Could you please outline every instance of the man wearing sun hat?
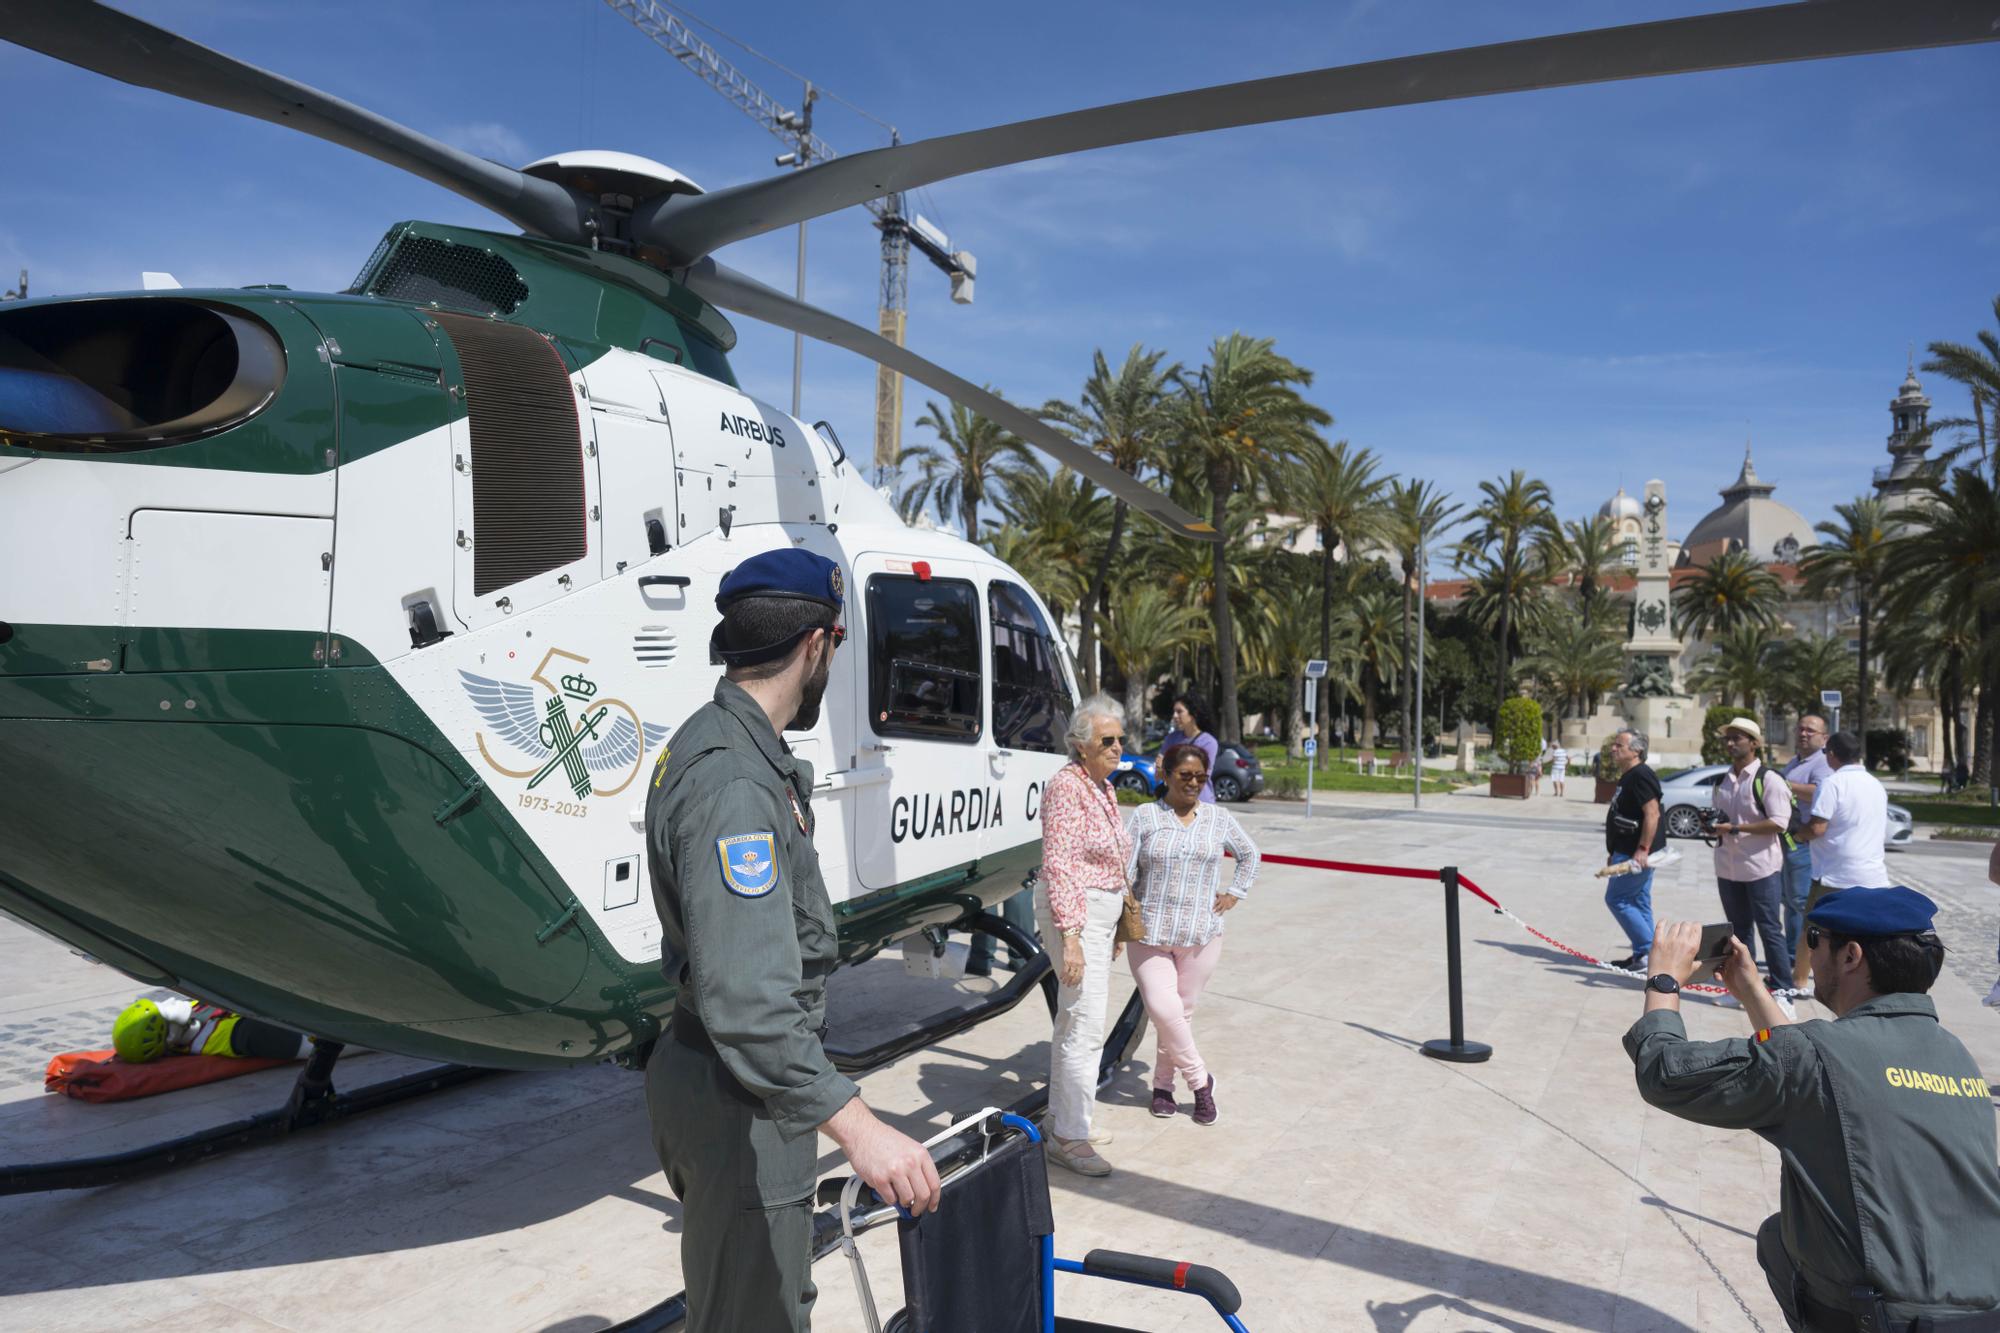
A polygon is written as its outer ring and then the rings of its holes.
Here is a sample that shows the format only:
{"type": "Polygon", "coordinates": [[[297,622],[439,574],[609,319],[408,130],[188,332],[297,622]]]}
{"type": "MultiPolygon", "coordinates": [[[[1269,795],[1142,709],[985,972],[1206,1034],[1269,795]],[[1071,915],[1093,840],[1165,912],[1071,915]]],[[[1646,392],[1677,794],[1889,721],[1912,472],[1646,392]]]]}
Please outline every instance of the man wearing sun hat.
{"type": "Polygon", "coordinates": [[[1680,1012],[1680,985],[1694,975],[1701,927],[1692,921],[1663,924],[1655,937],[1644,1013],[1624,1038],[1642,1097],[1651,1105],[1698,1124],[1753,1130],[1781,1153],[1781,1208],[1757,1232],[1758,1255],[1792,1329],[1947,1330],[1958,1333],[2000,1329],[2000,1174],[1991,1089],[1966,1047],[1940,1025],[1928,993],[1942,964],[1943,947],[1931,927],[1936,905],[1920,893],[1900,886],[1830,891],[1808,916],[1803,945],[1812,955],[1815,997],[1836,1019],[1790,1023],[1766,990],[1748,950],[1734,937],[1721,976],[1756,1028],[1752,1037],[1703,1042],[1688,1041],[1680,1012]]]}
{"type": "Polygon", "coordinates": [[[804,549],[786,548],[747,558],[720,582],[710,657],[726,669],[712,697],[675,732],[656,763],[646,806],[647,859],[662,930],[662,971],[679,988],[675,1011],[646,1064],[646,1092],[654,1143],[671,1189],[683,1204],[681,1249],[690,1333],[808,1329],[816,1291],[811,1279],[812,1197],[817,1175],[817,1130],[837,1142],[857,1174],[886,1198],[919,1214],[935,1206],[940,1184],[925,1148],[875,1117],[824,1051],[825,980],[837,961],[833,910],[812,842],[812,767],[793,755],[782,734],[816,726],[835,651],[843,639],[844,575],[837,563],[804,549]]]}
{"type": "Polygon", "coordinates": [[[1781,775],[1763,764],[1758,756],[1763,740],[1759,724],[1751,717],[1738,717],[1723,723],[1720,737],[1730,765],[1712,790],[1712,803],[1724,818],[1712,827],[1716,838],[1713,856],[1722,908],[1736,935],[1755,954],[1755,938],[1761,935],[1765,965],[1773,987],[1789,987],[1793,974],[1791,946],[1783,927],[1783,874],[1793,799],[1781,775]]]}

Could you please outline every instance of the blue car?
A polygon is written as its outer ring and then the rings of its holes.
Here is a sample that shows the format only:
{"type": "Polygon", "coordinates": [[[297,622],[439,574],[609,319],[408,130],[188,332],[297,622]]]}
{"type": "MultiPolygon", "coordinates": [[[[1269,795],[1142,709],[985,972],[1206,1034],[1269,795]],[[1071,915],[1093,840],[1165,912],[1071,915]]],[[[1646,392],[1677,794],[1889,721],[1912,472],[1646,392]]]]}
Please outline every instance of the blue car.
{"type": "Polygon", "coordinates": [[[1110,780],[1117,789],[1136,792],[1149,798],[1158,795],[1159,789],[1154,762],[1142,754],[1126,751],[1110,780]]]}

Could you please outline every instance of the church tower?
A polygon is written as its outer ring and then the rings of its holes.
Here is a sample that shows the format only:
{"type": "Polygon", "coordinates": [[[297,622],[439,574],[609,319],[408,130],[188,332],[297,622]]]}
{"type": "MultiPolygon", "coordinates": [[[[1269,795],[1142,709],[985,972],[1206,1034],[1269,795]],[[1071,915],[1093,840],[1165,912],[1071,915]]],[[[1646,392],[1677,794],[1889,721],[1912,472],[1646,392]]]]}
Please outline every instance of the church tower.
{"type": "Polygon", "coordinates": [[[1886,440],[1892,463],[1874,470],[1874,486],[1888,510],[1892,512],[1909,505],[1909,495],[1930,466],[1926,456],[1930,441],[1922,433],[1927,425],[1931,401],[1923,392],[1911,365],[1897,395],[1889,405],[1893,428],[1886,440]]]}

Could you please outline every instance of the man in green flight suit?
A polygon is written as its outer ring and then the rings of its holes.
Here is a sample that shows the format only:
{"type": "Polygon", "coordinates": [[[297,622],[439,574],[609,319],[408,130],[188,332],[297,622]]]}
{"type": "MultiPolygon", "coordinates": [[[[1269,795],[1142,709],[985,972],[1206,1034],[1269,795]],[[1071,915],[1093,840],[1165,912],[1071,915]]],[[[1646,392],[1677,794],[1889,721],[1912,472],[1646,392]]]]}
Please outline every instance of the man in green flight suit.
{"type": "Polygon", "coordinates": [[[1782,1161],[1780,1210],[1757,1233],[1758,1255],[1792,1330],[2000,1331],[2000,1178],[1992,1092],[1966,1048],[1939,1024],[1928,993],[1942,963],[1943,947],[1930,928],[1936,905],[1919,893],[1899,887],[1849,888],[1827,894],[1807,917],[1803,945],[1811,951],[1816,998],[1837,1020],[1789,1021],[1763,985],[1747,948],[1733,938],[1720,975],[1756,1029],[1751,1038],[1689,1042],[1679,1013],[1679,986],[1695,973],[1701,927],[1687,922],[1664,924],[1655,935],[1644,1015],[1623,1038],[1644,1100],[1697,1124],[1752,1130],[1779,1149],[1782,1161]]]}
{"type": "Polygon", "coordinates": [[[835,650],[844,637],[842,573],[832,560],[787,548],[747,559],[721,582],[710,655],[727,668],[712,697],[679,728],[656,764],[645,812],[652,888],[663,929],[662,969],[680,988],[671,1024],[647,1061],[646,1088],[653,1138],[670,1186],[683,1205],[681,1251],[691,1333],[808,1329],[816,1290],[810,1275],[811,1212],[819,1130],[839,1144],[854,1171],[882,1196],[919,1214],[936,1206],[941,1185],[924,1147],[877,1119],[824,1053],[825,979],[837,963],[833,911],[812,844],[811,767],[793,757],[781,733],[815,726],[835,650]]]}

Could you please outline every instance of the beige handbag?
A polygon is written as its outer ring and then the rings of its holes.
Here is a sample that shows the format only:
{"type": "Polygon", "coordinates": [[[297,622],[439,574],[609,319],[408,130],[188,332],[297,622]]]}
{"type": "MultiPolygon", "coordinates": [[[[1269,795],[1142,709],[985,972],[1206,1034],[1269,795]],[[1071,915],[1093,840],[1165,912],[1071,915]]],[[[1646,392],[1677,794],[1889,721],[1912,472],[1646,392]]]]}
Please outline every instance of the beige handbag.
{"type": "Polygon", "coordinates": [[[1135,895],[1128,888],[1124,893],[1120,919],[1114,933],[1114,942],[1120,944],[1144,941],[1146,933],[1141,904],[1135,895]]]}

